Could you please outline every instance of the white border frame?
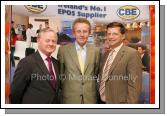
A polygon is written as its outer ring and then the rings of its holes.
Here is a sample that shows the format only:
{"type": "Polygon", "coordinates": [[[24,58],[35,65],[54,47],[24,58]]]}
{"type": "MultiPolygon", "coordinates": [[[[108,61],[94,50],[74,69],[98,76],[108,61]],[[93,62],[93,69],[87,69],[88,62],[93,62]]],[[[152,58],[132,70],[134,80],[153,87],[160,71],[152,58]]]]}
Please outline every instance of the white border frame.
{"type": "Polygon", "coordinates": [[[58,2],[54,1],[49,2],[47,1],[23,1],[5,1],[1,2],[1,32],[2,30],[1,39],[1,59],[2,57],[1,68],[2,72],[1,77],[1,104],[2,108],[159,108],[159,1],[130,1],[132,2],[126,1],[91,1],[87,2],[83,1],[56,1],[58,2]],[[28,5],[31,4],[50,5],[72,5],[70,4],[77,5],[81,5],[79,4],[88,5],[92,5],[90,4],[97,5],[141,5],[155,5],[155,45],[155,70],[155,104],[32,104],[5,104],[5,80],[5,67],[4,69],[5,63],[5,45],[4,47],[5,43],[4,37],[5,33],[4,26],[5,28],[5,17],[5,5],[28,5]]]}

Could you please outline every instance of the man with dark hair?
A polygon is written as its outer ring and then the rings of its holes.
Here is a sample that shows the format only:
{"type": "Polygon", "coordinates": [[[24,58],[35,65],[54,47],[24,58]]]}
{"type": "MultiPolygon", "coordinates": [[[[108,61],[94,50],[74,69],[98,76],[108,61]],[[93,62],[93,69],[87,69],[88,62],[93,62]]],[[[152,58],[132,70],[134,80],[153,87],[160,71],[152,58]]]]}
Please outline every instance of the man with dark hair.
{"type": "Polygon", "coordinates": [[[33,25],[32,24],[28,24],[28,29],[26,31],[26,37],[27,47],[31,47],[32,37],[35,37],[36,35],[33,29],[33,25]]]}
{"type": "Polygon", "coordinates": [[[115,104],[126,103],[124,104],[135,103],[133,104],[139,103],[139,98],[141,91],[142,68],[141,59],[139,54],[138,51],[132,48],[123,45],[123,41],[125,37],[126,30],[123,24],[122,24],[118,22],[113,22],[107,25],[107,32],[106,36],[108,43],[110,47],[110,51],[105,54],[104,54],[101,66],[101,74],[100,72],[101,77],[99,85],[100,85],[99,89],[100,97],[102,102],[100,103],[111,103],[115,104]]]}
{"type": "Polygon", "coordinates": [[[49,22],[45,22],[45,28],[51,28],[49,26],[49,22]]]}
{"type": "Polygon", "coordinates": [[[41,25],[40,23],[39,28],[36,32],[38,37],[39,32],[42,30],[42,24],[41,25]]]}
{"type": "Polygon", "coordinates": [[[150,57],[148,53],[147,54],[147,49],[145,45],[140,44],[139,46],[138,44],[138,52],[140,53],[142,61],[143,67],[142,65],[143,70],[149,72],[150,70],[150,57]]]}

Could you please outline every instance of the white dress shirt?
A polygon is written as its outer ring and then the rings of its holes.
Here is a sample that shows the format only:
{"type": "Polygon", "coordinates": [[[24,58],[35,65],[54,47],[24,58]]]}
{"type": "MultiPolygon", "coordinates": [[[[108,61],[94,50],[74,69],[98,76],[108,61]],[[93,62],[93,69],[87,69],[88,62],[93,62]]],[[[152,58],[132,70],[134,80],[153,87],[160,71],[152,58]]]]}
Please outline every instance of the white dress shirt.
{"type": "Polygon", "coordinates": [[[82,52],[81,53],[83,62],[85,65],[86,59],[86,44],[81,48],[81,47],[75,40],[75,45],[77,53],[78,53],[80,49],[82,49],[82,52]]]}

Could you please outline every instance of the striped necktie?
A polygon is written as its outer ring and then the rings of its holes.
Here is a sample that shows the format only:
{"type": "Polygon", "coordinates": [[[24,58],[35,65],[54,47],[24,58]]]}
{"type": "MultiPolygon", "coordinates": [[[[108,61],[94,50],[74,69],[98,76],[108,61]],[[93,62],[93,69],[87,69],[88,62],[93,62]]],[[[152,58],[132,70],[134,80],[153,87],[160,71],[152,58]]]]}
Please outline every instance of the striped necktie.
{"type": "Polygon", "coordinates": [[[101,100],[105,102],[106,101],[105,94],[105,83],[109,76],[108,74],[113,61],[113,56],[112,56],[114,52],[114,49],[112,50],[111,51],[109,54],[103,69],[102,76],[100,83],[99,93],[100,93],[101,100]]]}

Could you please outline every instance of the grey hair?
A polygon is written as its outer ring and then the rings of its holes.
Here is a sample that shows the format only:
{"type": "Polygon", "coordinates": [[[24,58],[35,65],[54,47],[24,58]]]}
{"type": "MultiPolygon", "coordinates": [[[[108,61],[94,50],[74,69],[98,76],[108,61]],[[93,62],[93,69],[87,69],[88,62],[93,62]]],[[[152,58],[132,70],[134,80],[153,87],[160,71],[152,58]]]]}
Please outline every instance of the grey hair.
{"type": "Polygon", "coordinates": [[[53,32],[55,35],[57,39],[57,35],[53,29],[49,28],[45,28],[41,30],[40,31],[38,35],[38,38],[40,38],[42,33],[51,32],[53,32]]]}

